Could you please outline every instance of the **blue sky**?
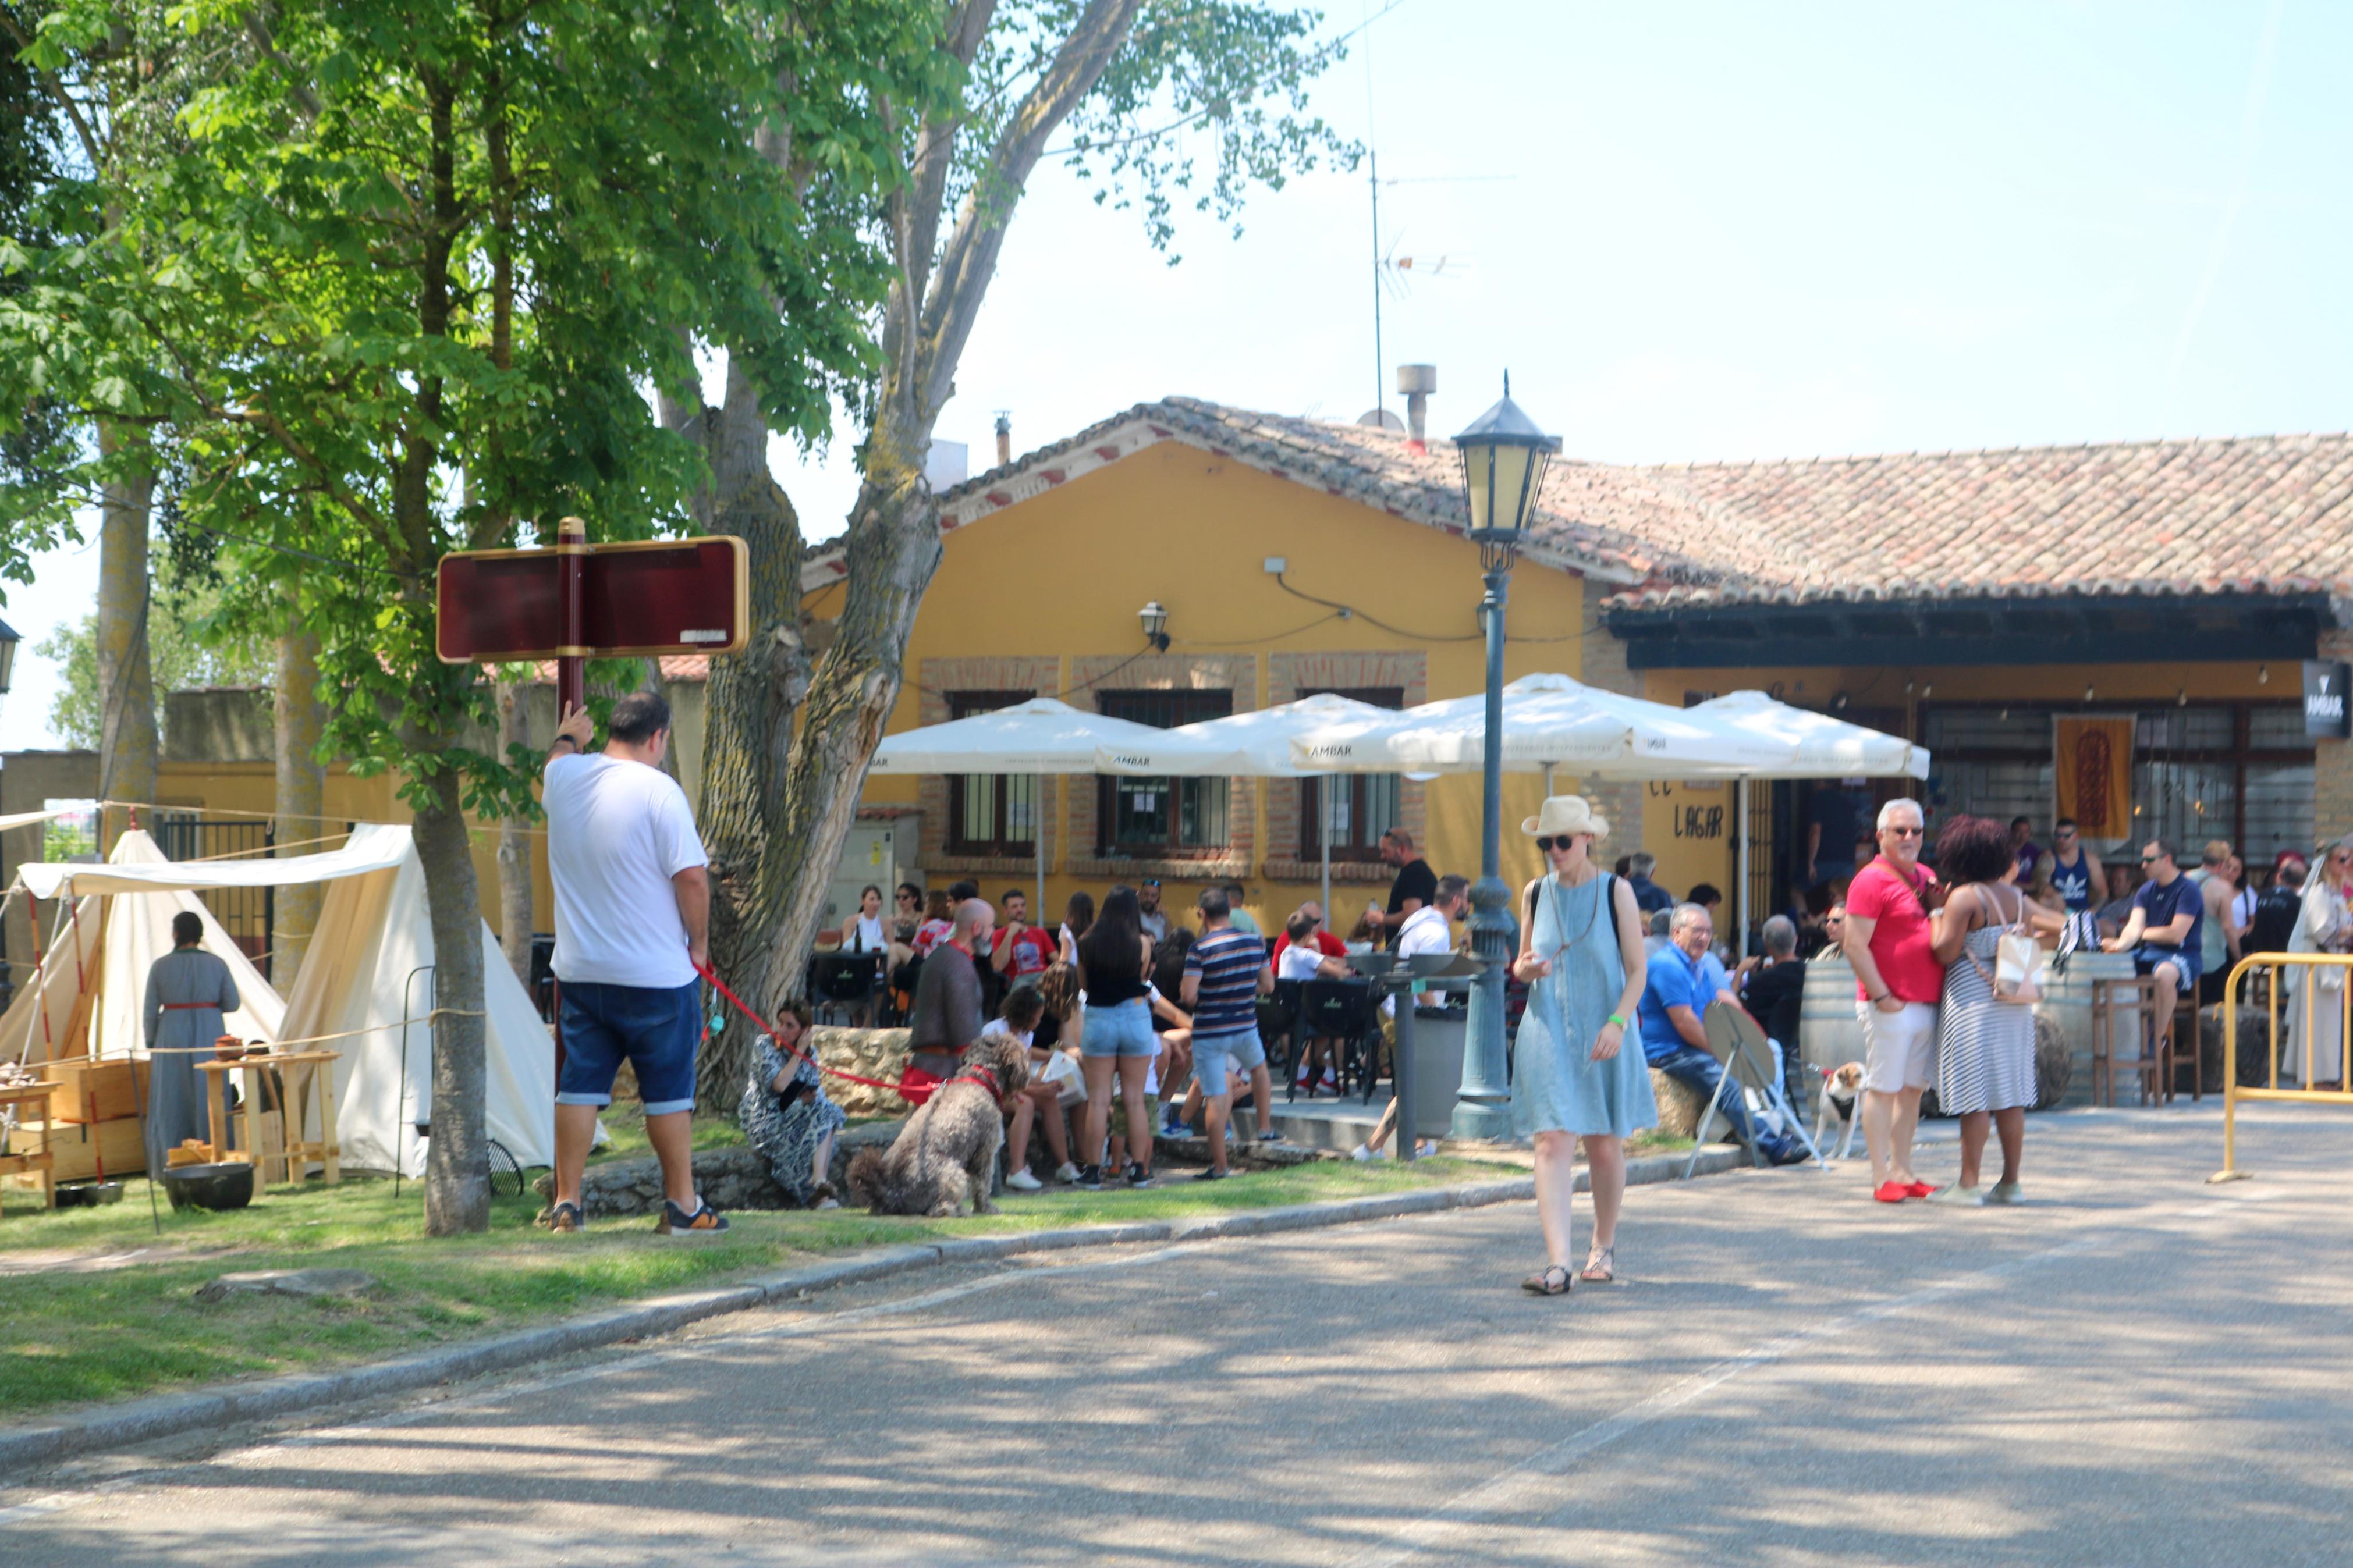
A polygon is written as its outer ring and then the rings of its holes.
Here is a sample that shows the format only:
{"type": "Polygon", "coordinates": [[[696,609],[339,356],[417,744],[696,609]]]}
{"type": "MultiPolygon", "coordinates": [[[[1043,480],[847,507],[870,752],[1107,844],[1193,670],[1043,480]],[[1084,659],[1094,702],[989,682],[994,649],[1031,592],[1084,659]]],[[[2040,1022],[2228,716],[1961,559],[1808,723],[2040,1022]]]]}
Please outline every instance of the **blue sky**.
{"type": "MultiPolygon", "coordinates": [[[[1508,366],[1517,399],[1577,456],[1622,461],[1741,458],[2353,427],[2353,303],[2340,279],[2353,244],[2353,7],[2316,4],[1646,5],[1403,0],[1316,90],[1316,110],[1381,153],[1383,250],[1453,263],[1385,304],[1384,360],[1438,365],[1433,426],[1450,433],[1491,402],[1508,366]]],[[[1051,167],[1033,181],[939,432],[989,462],[992,410],[1010,409],[1017,451],[1062,437],[1134,402],[1177,392],[1276,412],[1353,418],[1375,399],[1367,194],[1364,175],[1314,174],[1254,197],[1238,241],[1205,216],[1182,225],[1176,268],[1148,247],[1134,215],[1101,208],[1051,167]]],[[[823,458],[777,449],[777,470],[814,533],[833,531],[854,493],[847,428],[823,458]]],[[[14,590],[2,614],[30,639],[92,602],[95,552],[46,562],[37,591],[14,590]]],[[[47,675],[27,653],[0,718],[10,746],[44,743],[47,675]]],[[[1383,0],[1337,0],[1326,28],[1353,27],[1383,0]]]]}

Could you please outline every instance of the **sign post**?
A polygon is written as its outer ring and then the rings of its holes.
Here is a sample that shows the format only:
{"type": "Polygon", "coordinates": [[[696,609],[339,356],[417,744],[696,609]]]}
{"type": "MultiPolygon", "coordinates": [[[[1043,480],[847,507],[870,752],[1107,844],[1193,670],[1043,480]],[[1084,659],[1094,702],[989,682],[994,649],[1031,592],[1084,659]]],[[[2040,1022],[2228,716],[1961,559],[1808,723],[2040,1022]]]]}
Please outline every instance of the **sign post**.
{"type": "MultiPolygon", "coordinates": [[[[587,658],[735,653],[747,646],[750,631],[748,546],[733,535],[591,545],[582,519],[562,518],[553,548],[457,552],[442,557],[437,575],[437,655],[447,663],[554,662],[559,715],[585,706],[585,663],[587,658]]],[[[554,1040],[558,1075],[563,1063],[559,982],[554,1040]]]]}

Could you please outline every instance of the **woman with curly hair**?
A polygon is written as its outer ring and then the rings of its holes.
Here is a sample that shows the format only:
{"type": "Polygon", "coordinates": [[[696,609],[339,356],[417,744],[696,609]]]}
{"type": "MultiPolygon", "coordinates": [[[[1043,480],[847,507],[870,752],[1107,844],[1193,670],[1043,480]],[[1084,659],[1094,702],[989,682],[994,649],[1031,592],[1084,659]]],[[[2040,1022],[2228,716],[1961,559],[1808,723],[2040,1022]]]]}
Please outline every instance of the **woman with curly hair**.
{"type": "Polygon", "coordinates": [[[2014,1204],[2022,1201],[2020,1178],[2025,1110],[2037,1096],[2035,1017],[2032,1006],[1996,997],[1993,983],[1998,944],[2005,929],[2020,926],[2035,934],[2063,930],[2063,917],[2036,904],[2008,881],[2019,864],[2009,829],[1994,819],[1960,814],[1948,820],[1938,837],[1936,863],[1948,890],[1944,907],[1933,916],[1932,951],[1947,970],[1937,1045],[1938,1104],[1960,1120],[1960,1173],[1957,1182],[1933,1194],[1929,1201],[1948,1204],[2014,1204]],[[1990,1122],[1999,1134],[2002,1156],[2002,1178],[1989,1191],[1980,1191],[1981,1164],[1990,1122]]]}

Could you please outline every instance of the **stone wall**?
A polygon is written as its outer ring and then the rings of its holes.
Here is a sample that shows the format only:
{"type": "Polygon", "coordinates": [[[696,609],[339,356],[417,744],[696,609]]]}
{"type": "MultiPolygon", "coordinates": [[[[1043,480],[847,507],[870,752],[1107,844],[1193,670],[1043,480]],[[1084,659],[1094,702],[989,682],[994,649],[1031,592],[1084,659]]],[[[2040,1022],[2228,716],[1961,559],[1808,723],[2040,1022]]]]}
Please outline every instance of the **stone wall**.
{"type": "MultiPolygon", "coordinates": [[[[772,1179],[761,1156],[750,1148],[741,1146],[697,1151],[693,1158],[696,1184],[706,1202],[721,1211],[787,1209],[801,1206],[772,1179]]],[[[659,1162],[649,1155],[591,1164],[583,1176],[582,1196],[583,1214],[590,1220],[652,1215],[659,1207],[664,1194],[659,1162]]],[[[857,1151],[871,1146],[888,1147],[903,1125],[903,1119],[848,1128],[837,1141],[828,1177],[838,1190],[846,1193],[845,1174],[849,1160],[857,1151]]],[[[534,1184],[534,1191],[552,1203],[553,1177],[543,1173],[534,1184]]]]}
{"type": "MultiPolygon", "coordinates": [[[[822,1026],[810,1028],[806,1040],[821,1068],[828,1068],[890,1083],[898,1081],[909,1058],[908,1029],[864,1029],[822,1026]]],[[[828,1075],[825,1085],[827,1094],[850,1116],[897,1115],[909,1109],[894,1090],[878,1089],[828,1075]]]]}

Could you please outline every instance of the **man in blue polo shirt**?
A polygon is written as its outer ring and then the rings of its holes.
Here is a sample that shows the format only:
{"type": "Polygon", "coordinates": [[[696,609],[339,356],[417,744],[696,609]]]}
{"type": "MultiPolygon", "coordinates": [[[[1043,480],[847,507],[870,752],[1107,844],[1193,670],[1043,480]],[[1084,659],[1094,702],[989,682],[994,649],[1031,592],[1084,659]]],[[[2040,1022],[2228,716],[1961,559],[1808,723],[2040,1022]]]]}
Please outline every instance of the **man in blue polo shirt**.
{"type": "Polygon", "coordinates": [[[2137,973],[2157,979],[2158,994],[2152,1016],[2160,1034],[2169,1028],[2177,995],[2195,994],[2201,968],[2201,925],[2206,913],[2200,887],[2179,871],[2171,845],[2160,837],[2144,845],[2139,861],[2148,878],[2135,894],[2130,915],[2118,935],[2101,943],[2107,952],[2131,952],[2137,973]]]}
{"type": "MultiPolygon", "coordinates": [[[[1648,1065],[1707,1096],[1715,1096],[1723,1067],[1706,1048],[1701,1016],[1710,1005],[1739,1005],[1724,967],[1710,950],[1714,941],[1713,919],[1704,907],[1687,902],[1673,910],[1668,944],[1652,955],[1637,1020],[1648,1065]]],[[[1773,1163],[1791,1163],[1807,1157],[1795,1140],[1753,1129],[1742,1093],[1736,1082],[1725,1087],[1718,1106],[1736,1131],[1773,1163]]]]}

